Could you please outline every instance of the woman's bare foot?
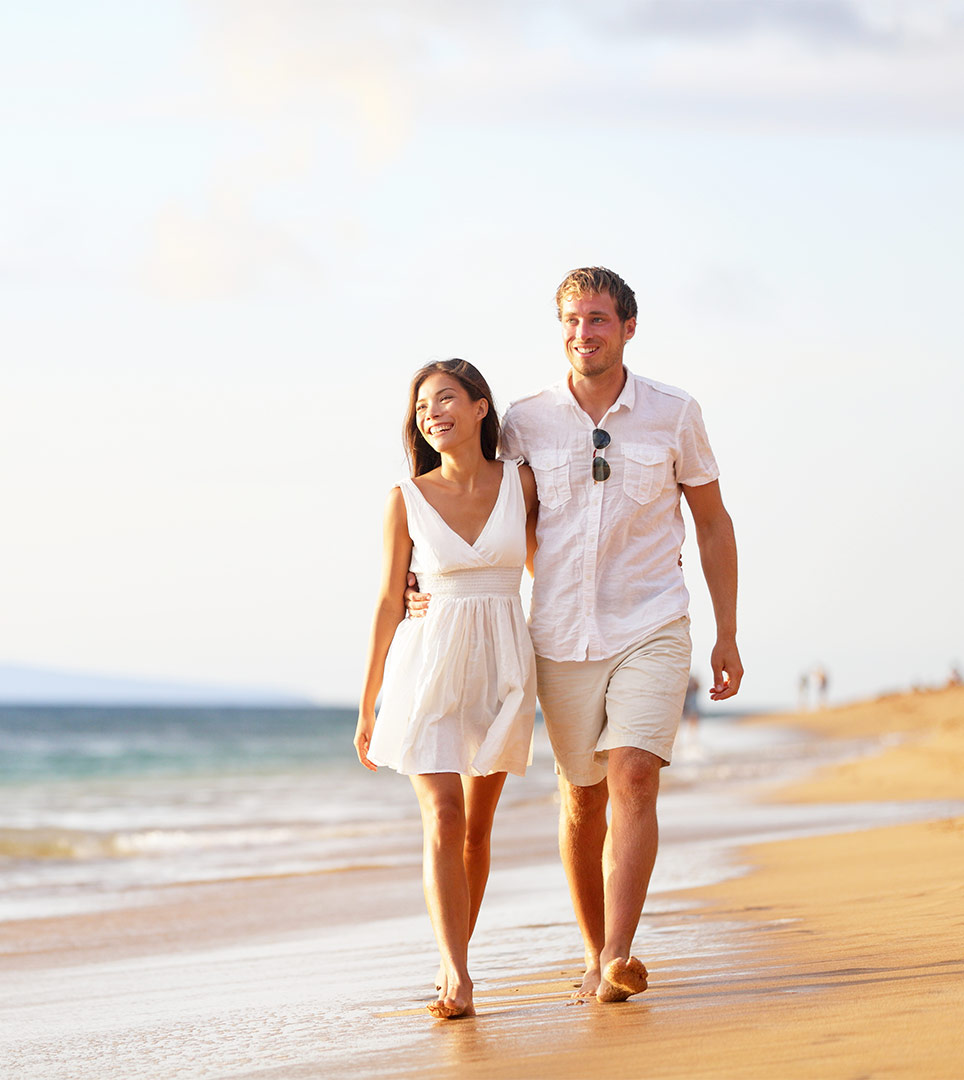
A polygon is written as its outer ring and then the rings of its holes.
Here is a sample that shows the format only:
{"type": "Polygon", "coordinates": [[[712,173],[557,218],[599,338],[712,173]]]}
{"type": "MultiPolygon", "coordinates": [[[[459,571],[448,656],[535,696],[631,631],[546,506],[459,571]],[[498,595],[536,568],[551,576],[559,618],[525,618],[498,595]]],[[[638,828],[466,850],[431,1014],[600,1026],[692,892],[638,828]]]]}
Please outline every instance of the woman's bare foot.
{"type": "Polygon", "coordinates": [[[475,1016],[472,992],[472,983],[464,984],[454,982],[449,984],[444,997],[440,996],[437,1001],[426,1007],[432,1016],[438,1019],[450,1019],[475,1016]]]}
{"type": "Polygon", "coordinates": [[[571,995],[571,1000],[580,1000],[594,998],[597,994],[601,980],[600,970],[597,962],[594,966],[587,966],[585,974],[579,987],[571,995]]]}
{"type": "Polygon", "coordinates": [[[608,1003],[625,1001],[631,996],[646,990],[648,973],[644,965],[635,957],[615,959],[606,965],[596,996],[599,1003],[608,1003]]]}
{"type": "Polygon", "coordinates": [[[436,992],[440,997],[444,998],[444,993],[441,993],[447,984],[447,979],[444,967],[441,963],[436,976],[435,985],[436,992]]]}

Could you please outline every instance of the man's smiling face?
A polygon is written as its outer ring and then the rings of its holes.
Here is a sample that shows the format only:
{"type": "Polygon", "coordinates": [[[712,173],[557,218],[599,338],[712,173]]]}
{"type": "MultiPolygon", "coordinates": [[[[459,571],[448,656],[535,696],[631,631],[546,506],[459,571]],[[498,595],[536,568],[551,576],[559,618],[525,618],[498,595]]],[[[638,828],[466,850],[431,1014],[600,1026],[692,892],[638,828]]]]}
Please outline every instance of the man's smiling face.
{"type": "Polygon", "coordinates": [[[567,357],[574,371],[580,375],[590,378],[607,372],[616,366],[622,367],[623,347],[635,332],[636,318],[631,318],[623,322],[618,317],[612,297],[607,293],[591,293],[563,298],[560,307],[560,316],[564,345],[567,357]]]}

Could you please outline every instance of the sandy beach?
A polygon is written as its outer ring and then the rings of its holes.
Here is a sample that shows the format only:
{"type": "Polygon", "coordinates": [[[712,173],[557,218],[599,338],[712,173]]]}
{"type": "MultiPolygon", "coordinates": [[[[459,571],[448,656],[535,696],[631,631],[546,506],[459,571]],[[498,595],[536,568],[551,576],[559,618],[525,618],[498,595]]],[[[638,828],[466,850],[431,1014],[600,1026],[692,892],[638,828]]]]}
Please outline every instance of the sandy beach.
{"type": "Polygon", "coordinates": [[[688,756],[682,753],[667,781],[662,814],[664,844],[635,949],[651,971],[649,991],[619,1006],[569,1002],[579,947],[554,849],[554,804],[548,781],[512,789],[496,832],[493,877],[473,951],[479,1017],[435,1023],[424,1012],[434,948],[418,890],[417,835],[398,866],[357,867],[351,872],[276,875],[174,885],[119,909],[0,923],[0,1075],[11,1080],[59,1078],[373,1077],[558,1078],[614,1077],[959,1078],[964,1066],[964,688],[886,697],[852,706],[743,722],[740,737],[775,740],[784,762],[741,772],[738,761],[718,770],[711,784],[687,785],[688,756]],[[768,839],[726,850],[722,829],[734,791],[739,793],[740,834],[768,839]],[[674,891],[671,884],[695,878],[708,884],[674,891]],[[698,804],[705,816],[688,824],[687,808],[698,804]]]}

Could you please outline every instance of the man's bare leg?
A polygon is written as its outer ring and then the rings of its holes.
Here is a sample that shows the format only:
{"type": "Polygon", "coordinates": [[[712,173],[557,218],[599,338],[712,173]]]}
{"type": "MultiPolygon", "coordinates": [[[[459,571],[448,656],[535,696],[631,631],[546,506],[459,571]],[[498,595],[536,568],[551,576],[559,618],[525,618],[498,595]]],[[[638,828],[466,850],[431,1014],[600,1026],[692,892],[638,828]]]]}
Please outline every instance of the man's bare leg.
{"type": "Polygon", "coordinates": [[[458,773],[416,775],[411,778],[419,801],[423,826],[423,883],[426,902],[439,948],[444,975],[438,1000],[428,1008],[435,1018],[451,1018],[475,1015],[472,993],[473,987],[467,968],[469,913],[469,891],[463,859],[465,836],[465,812],[462,786],[458,773]]]}
{"type": "Polygon", "coordinates": [[[561,799],[559,830],[559,848],[578,925],[583,938],[586,970],[582,983],[573,998],[595,996],[600,986],[600,954],[605,943],[605,915],[603,869],[603,852],[607,829],[606,812],[608,796],[606,779],[590,787],[574,786],[561,777],[559,784],[561,799]]]}
{"type": "Polygon", "coordinates": [[[646,751],[631,746],[610,750],[608,762],[608,780],[611,803],[611,820],[604,847],[603,864],[605,906],[605,941],[600,954],[600,966],[603,974],[596,997],[602,1003],[621,1001],[646,988],[646,970],[631,954],[632,944],[646,896],[658,848],[658,829],[656,807],[661,765],[660,758],[646,751]]]}

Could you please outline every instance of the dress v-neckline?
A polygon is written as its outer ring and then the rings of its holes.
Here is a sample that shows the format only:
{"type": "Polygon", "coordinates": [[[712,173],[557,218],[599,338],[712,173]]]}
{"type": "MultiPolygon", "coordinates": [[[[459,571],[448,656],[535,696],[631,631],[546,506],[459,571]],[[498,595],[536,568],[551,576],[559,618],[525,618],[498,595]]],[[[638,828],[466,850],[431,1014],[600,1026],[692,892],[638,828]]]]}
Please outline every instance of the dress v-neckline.
{"type": "Polygon", "coordinates": [[[411,481],[412,486],[422,500],[447,530],[459,539],[471,549],[477,553],[476,546],[486,533],[502,498],[505,485],[505,463],[503,462],[499,488],[496,499],[482,528],[474,542],[470,542],[450,525],[438,510],[434,507],[414,481],[414,477],[411,481]]]}

